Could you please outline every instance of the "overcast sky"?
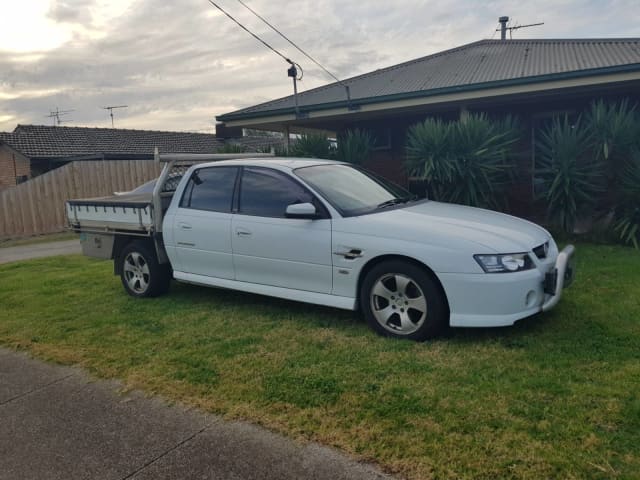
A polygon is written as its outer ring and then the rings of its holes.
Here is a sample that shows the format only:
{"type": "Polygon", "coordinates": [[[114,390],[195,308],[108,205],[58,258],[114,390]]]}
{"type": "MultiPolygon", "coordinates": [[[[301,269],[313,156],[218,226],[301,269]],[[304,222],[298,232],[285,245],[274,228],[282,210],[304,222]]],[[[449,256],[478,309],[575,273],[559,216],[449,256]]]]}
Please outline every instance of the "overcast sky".
{"type": "MultiPolygon", "coordinates": [[[[108,112],[99,107],[125,104],[130,107],[115,111],[116,127],[125,128],[213,132],[214,116],[292,93],[285,62],[232,23],[205,0],[0,0],[0,131],[11,131],[18,124],[52,124],[46,116],[52,109],[75,110],[63,118],[72,126],[110,126],[108,112]]],[[[545,26],[515,31],[513,38],[609,37],[640,36],[640,9],[637,0],[539,0],[535,1],[427,0],[296,0],[290,1],[244,0],[341,79],[492,36],[499,15],[509,15],[514,23],[524,24],[545,21],[545,26]]],[[[306,75],[300,86],[303,91],[328,83],[332,80],[286,43],[235,0],[216,0],[220,5],[277,48],[303,66],[306,75]]]]}

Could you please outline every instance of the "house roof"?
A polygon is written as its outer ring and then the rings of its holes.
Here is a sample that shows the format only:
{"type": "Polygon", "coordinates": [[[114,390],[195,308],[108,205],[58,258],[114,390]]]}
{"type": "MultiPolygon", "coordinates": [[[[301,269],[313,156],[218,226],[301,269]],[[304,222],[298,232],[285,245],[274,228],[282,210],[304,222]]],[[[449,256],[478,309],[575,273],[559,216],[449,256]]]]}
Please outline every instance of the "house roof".
{"type": "Polygon", "coordinates": [[[152,155],[156,146],[160,152],[181,153],[214,153],[226,143],[233,143],[243,145],[250,151],[269,145],[282,142],[282,140],[266,137],[242,137],[225,141],[212,134],[160,131],[56,126],[18,125],[12,133],[0,132],[0,140],[29,158],[66,158],[102,154],[114,157],[130,155],[152,155]]]}
{"type": "MultiPolygon", "coordinates": [[[[414,96],[425,96],[453,91],[469,90],[505,85],[593,75],[623,71],[640,71],[640,38],[621,38],[617,39],[577,39],[483,40],[344,80],[343,84],[349,86],[352,102],[355,105],[414,96]]],[[[306,91],[298,95],[298,102],[302,111],[306,111],[347,105],[345,88],[337,82],[306,91]]],[[[292,95],[218,116],[219,121],[229,121],[292,112],[294,108],[294,99],[292,95]]]]}

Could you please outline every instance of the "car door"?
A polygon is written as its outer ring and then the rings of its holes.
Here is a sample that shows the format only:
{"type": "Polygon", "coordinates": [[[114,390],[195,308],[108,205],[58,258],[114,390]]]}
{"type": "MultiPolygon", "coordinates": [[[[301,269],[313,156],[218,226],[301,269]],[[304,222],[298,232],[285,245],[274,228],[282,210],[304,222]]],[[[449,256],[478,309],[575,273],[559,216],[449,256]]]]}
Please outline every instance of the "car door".
{"type": "Polygon", "coordinates": [[[234,279],[235,274],[233,264],[231,238],[231,227],[233,195],[239,168],[231,166],[199,168],[193,172],[184,190],[178,207],[175,211],[173,221],[173,241],[180,271],[187,273],[229,279],[234,279]]]}
{"type": "Polygon", "coordinates": [[[332,284],[331,219],[321,203],[300,183],[284,172],[264,167],[243,167],[241,177],[238,199],[238,211],[232,219],[232,245],[236,279],[240,281],[314,292],[331,294],[332,284]],[[314,202],[322,218],[312,219],[287,218],[285,212],[288,204],[314,202]]]}

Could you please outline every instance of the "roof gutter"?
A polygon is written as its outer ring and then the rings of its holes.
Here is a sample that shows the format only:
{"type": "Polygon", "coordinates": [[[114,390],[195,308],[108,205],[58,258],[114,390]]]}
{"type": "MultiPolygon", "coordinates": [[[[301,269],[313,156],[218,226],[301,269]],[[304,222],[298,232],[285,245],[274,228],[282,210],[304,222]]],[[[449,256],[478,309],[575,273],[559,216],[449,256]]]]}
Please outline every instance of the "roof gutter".
{"type": "MultiPolygon", "coordinates": [[[[553,81],[574,79],[640,71],[640,63],[619,66],[542,75],[538,76],[496,81],[419,91],[356,99],[351,100],[352,107],[348,110],[353,112],[353,106],[358,106],[412,99],[432,97],[442,95],[485,90],[503,87],[532,84],[533,85],[553,81]]],[[[256,119],[281,115],[295,115],[295,107],[283,108],[257,112],[233,113],[224,114],[216,117],[217,121],[230,122],[247,119],[256,119]]],[[[302,113],[315,112],[340,108],[349,108],[347,101],[339,101],[298,107],[302,113]]]]}

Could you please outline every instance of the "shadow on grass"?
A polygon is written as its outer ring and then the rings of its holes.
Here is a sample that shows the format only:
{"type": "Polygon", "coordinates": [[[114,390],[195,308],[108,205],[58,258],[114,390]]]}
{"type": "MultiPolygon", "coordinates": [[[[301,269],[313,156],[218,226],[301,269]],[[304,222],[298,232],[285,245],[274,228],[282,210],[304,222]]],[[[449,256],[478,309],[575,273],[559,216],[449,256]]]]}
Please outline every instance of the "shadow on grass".
{"type": "Polygon", "coordinates": [[[173,282],[169,298],[179,299],[186,302],[215,305],[226,307],[242,306],[255,308],[261,313],[277,317],[285,317],[290,320],[301,321],[307,325],[309,321],[322,327],[332,326],[366,324],[360,312],[344,310],[326,306],[311,304],[290,300],[239,291],[173,282]]]}
{"type": "Polygon", "coordinates": [[[539,313],[515,322],[514,325],[501,327],[472,328],[454,327],[447,329],[446,338],[457,341],[461,343],[475,343],[479,341],[492,341],[506,339],[518,335],[535,335],[544,332],[545,329],[552,327],[553,321],[547,313],[539,313]]]}
{"type": "MultiPolygon", "coordinates": [[[[354,326],[369,328],[362,314],[358,311],[348,311],[335,308],[243,292],[174,282],[168,298],[189,303],[206,304],[228,308],[240,305],[244,307],[253,307],[262,314],[274,318],[283,318],[300,324],[301,327],[334,328],[340,329],[345,333],[354,326]]],[[[524,345],[529,342],[518,341],[516,337],[525,335],[534,337],[553,327],[554,319],[548,314],[538,314],[516,322],[513,326],[492,328],[447,328],[439,338],[431,340],[430,342],[453,342],[461,344],[475,344],[491,342],[499,342],[509,346],[524,345]]],[[[388,341],[405,341],[401,339],[387,338],[388,341]]]]}

